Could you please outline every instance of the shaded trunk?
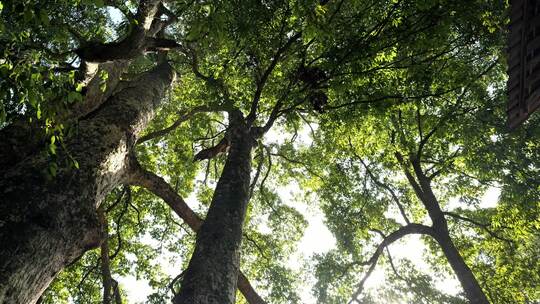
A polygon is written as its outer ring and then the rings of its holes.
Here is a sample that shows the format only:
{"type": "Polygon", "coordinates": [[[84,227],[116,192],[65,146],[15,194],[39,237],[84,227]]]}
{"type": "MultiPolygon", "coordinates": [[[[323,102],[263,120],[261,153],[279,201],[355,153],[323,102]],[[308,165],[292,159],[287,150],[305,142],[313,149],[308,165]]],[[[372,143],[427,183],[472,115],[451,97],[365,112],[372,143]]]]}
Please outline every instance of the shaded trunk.
{"type": "MultiPolygon", "coordinates": [[[[137,185],[145,188],[164,200],[177,215],[184,220],[193,231],[198,232],[203,222],[203,220],[194,212],[190,208],[185,202],[165,180],[157,175],[142,168],[136,159],[132,159],[130,178],[129,184],[137,185]]],[[[238,279],[238,288],[249,304],[267,304],[257,293],[245,275],[241,272],[239,272],[238,279]]]]}
{"type": "Polygon", "coordinates": [[[101,271],[103,291],[103,295],[102,304],[111,304],[111,293],[113,285],[112,280],[110,269],[109,246],[108,225],[108,221],[106,217],[105,211],[103,209],[103,205],[97,211],[99,219],[102,225],[103,240],[101,244],[100,250],[101,264],[101,271]]]}
{"type": "Polygon", "coordinates": [[[230,150],[222,173],[216,187],[210,208],[197,236],[195,249],[188,267],[185,272],[180,291],[174,298],[174,304],[231,304],[235,303],[239,265],[240,245],[242,237],[242,229],[248,201],[251,165],[251,152],[254,141],[240,113],[234,113],[230,119],[230,150]]]}
{"type": "Polygon", "coordinates": [[[112,96],[97,109],[78,123],[78,135],[66,140],[67,151],[78,161],[80,169],[72,169],[68,164],[66,155],[59,155],[58,169],[55,177],[48,179],[44,173],[49,161],[45,155],[30,155],[0,175],[0,252],[0,303],[35,303],[57,273],[89,249],[99,245],[103,237],[96,210],[108,192],[125,180],[127,171],[127,156],[138,135],[149,122],[164,93],[173,80],[174,73],[168,64],[162,64],[144,74],[125,89],[112,96]]]}
{"type": "Polygon", "coordinates": [[[426,209],[433,224],[432,227],[434,231],[433,236],[439,245],[458,279],[465,292],[466,296],[470,303],[477,304],[489,304],[488,300],[472,271],[467,265],[465,261],[454,244],[449,232],[447,222],[443,212],[431,186],[431,181],[424,173],[421,167],[419,159],[412,158],[411,161],[418,183],[407,169],[405,172],[406,176],[414,190],[418,198],[422,203],[426,209]]]}
{"type": "Polygon", "coordinates": [[[467,265],[449,235],[448,230],[444,231],[440,231],[439,229],[434,229],[435,231],[434,237],[442,250],[448,262],[452,268],[461,284],[470,303],[479,304],[488,304],[489,302],[482,289],[471,270],[467,265]]]}

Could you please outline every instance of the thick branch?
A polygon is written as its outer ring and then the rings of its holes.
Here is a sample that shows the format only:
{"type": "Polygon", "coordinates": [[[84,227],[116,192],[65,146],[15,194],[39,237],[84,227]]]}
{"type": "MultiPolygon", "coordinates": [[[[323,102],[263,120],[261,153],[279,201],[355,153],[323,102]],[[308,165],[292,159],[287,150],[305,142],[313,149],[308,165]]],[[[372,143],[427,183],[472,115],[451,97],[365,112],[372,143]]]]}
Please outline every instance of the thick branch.
{"type": "Polygon", "coordinates": [[[107,43],[87,43],[82,47],[76,50],[76,54],[84,61],[89,62],[103,62],[119,60],[133,59],[148,50],[160,50],[173,48],[178,46],[175,41],[153,37],[161,31],[164,27],[174,21],[170,17],[168,23],[155,18],[164,14],[164,8],[160,0],[141,0],[134,22],[132,29],[129,35],[119,42],[107,43]]]}
{"type": "Polygon", "coordinates": [[[396,158],[400,164],[404,173],[406,177],[416,194],[419,199],[422,199],[424,196],[423,190],[418,183],[407,167],[407,165],[401,153],[397,152],[396,151],[395,156],[396,158]]]}
{"type": "Polygon", "coordinates": [[[194,160],[197,161],[201,161],[207,159],[212,159],[219,155],[223,153],[225,153],[229,150],[230,144],[226,133],[225,135],[218,143],[218,144],[212,147],[204,149],[200,151],[194,156],[194,160]]]}

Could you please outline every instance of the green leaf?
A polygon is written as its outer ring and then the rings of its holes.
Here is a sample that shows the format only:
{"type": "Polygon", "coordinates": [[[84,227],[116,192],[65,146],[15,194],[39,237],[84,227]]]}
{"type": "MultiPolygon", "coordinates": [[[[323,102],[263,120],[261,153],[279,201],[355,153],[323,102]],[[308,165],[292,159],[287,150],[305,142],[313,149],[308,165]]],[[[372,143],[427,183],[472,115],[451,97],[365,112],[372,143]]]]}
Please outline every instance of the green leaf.
{"type": "Polygon", "coordinates": [[[73,91],[72,91],[68,93],[67,99],[69,103],[73,103],[77,101],[78,102],[82,101],[82,96],[79,92],[73,91]]]}
{"type": "Polygon", "coordinates": [[[53,162],[52,161],[49,165],[48,170],[51,176],[54,177],[56,176],[58,167],[57,163],[53,162]]]}
{"type": "Polygon", "coordinates": [[[49,151],[52,155],[56,155],[56,150],[57,148],[55,144],[53,143],[52,143],[48,145],[49,149],[49,151]]]}
{"type": "Polygon", "coordinates": [[[24,21],[28,23],[32,21],[34,17],[34,13],[32,9],[29,7],[27,7],[24,12],[24,17],[23,15],[24,21]]]}
{"type": "Polygon", "coordinates": [[[47,11],[43,9],[41,9],[40,12],[40,19],[42,23],[46,26],[49,26],[50,24],[49,16],[47,11]]]}

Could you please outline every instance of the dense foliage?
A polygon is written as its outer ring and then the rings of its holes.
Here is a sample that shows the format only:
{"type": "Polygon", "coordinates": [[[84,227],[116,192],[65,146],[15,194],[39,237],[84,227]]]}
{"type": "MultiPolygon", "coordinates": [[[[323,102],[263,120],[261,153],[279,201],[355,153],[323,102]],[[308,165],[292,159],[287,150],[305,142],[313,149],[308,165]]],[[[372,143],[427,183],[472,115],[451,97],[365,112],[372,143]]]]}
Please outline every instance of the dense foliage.
{"type": "MultiPolygon", "coordinates": [[[[226,159],[226,148],[218,150],[229,129],[229,109],[235,106],[266,133],[255,144],[248,211],[244,223],[240,268],[267,303],[302,303],[308,291],[320,303],[467,303],[465,293],[440,286],[457,283],[455,274],[436,242],[426,234],[416,239],[422,259],[392,258],[392,254],[406,247],[412,236],[384,243],[392,233],[412,223],[429,226],[433,222],[408,174],[423,172],[447,220],[450,237],[491,303],[535,303],[540,301],[540,191],[538,147],[540,132],[536,118],[511,133],[505,125],[506,82],[504,53],[508,4],[503,1],[477,0],[445,0],[237,1],[164,1],[167,11],[178,18],[162,34],[178,43],[167,55],[178,76],[161,108],[135,147],[138,160],[146,169],[164,178],[201,218],[205,217],[226,159]],[[307,210],[320,210],[337,243],[331,250],[303,257],[299,246],[313,214],[307,210]],[[373,271],[383,274],[381,282],[364,287],[373,271]],[[489,206],[482,198],[493,192],[500,193],[489,206]]],[[[136,26],[137,1],[34,0],[30,1],[0,1],[0,127],[16,124],[31,125],[41,140],[38,148],[50,159],[48,173],[52,179],[62,158],[56,156],[67,139],[77,135],[77,122],[69,115],[71,107],[82,102],[86,91],[79,50],[94,42],[111,43],[123,40],[136,26]]],[[[114,190],[100,207],[108,224],[106,246],[90,251],[62,272],[42,296],[43,303],[101,303],[107,278],[103,265],[105,249],[114,294],[129,304],[127,277],[145,281],[152,288],[147,303],[167,303],[177,291],[195,244],[195,233],[158,197],[144,188],[126,185],[114,190]]],[[[134,79],[158,60],[160,55],[150,51],[133,59],[122,79],[134,79]]],[[[76,171],[79,159],[66,157],[76,171]]],[[[100,74],[104,92],[109,75],[100,74]]]]}

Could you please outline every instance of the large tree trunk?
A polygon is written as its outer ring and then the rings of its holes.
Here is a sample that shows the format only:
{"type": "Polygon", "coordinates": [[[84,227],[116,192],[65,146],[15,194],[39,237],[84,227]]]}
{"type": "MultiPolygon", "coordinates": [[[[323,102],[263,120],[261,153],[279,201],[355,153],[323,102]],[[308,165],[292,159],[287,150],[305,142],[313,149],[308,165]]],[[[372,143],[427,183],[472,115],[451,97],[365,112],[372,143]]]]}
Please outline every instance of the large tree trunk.
{"type": "Polygon", "coordinates": [[[472,271],[467,265],[449,235],[448,230],[444,231],[440,229],[434,228],[435,232],[434,237],[444,254],[448,262],[452,268],[461,284],[470,303],[477,304],[489,304],[488,300],[472,271]]]}
{"type": "MultiPolygon", "coordinates": [[[[140,186],[148,190],[164,200],[173,211],[181,218],[185,221],[192,230],[198,233],[203,221],[185,202],[169,184],[162,178],[153,173],[142,168],[135,157],[132,160],[130,178],[129,184],[140,186]]],[[[241,272],[239,272],[238,279],[238,289],[242,293],[249,304],[266,304],[266,303],[255,290],[245,275],[241,272]]]]}
{"type": "Polygon", "coordinates": [[[236,112],[230,115],[230,129],[229,133],[230,149],[223,171],[216,187],[209,211],[197,235],[196,246],[188,267],[184,274],[180,291],[174,298],[174,304],[235,304],[235,299],[239,269],[240,244],[242,237],[242,229],[248,201],[251,165],[251,153],[254,141],[249,129],[240,113],[236,112]]]}
{"type": "Polygon", "coordinates": [[[138,135],[149,122],[165,91],[169,88],[174,76],[173,70],[167,63],[163,63],[143,75],[125,89],[113,95],[95,111],[79,122],[77,135],[67,140],[67,150],[78,162],[81,169],[72,169],[60,159],[56,177],[48,178],[43,174],[49,162],[44,155],[31,155],[1,174],[0,180],[0,303],[35,303],[41,294],[60,270],[80,256],[87,250],[100,244],[102,237],[101,229],[96,210],[108,192],[124,181],[128,165],[127,156],[138,135]]]}
{"type": "Polygon", "coordinates": [[[473,273],[466,263],[458,250],[455,246],[451,237],[450,236],[446,219],[434,194],[429,184],[424,186],[424,195],[423,200],[425,207],[429,206],[429,213],[433,223],[434,237],[444,254],[447,260],[461,284],[470,303],[479,304],[488,304],[489,302],[486,296],[473,273]]]}
{"type": "MultiPolygon", "coordinates": [[[[434,231],[433,236],[436,240],[461,284],[470,303],[475,304],[489,304],[488,300],[476,278],[455,246],[449,232],[447,222],[438,200],[433,191],[430,180],[424,173],[421,167],[419,158],[410,158],[417,180],[412,175],[408,170],[405,170],[405,174],[414,190],[416,195],[426,209],[432,222],[432,227],[434,231]]],[[[402,157],[398,155],[398,161],[403,162],[402,157]]]]}

